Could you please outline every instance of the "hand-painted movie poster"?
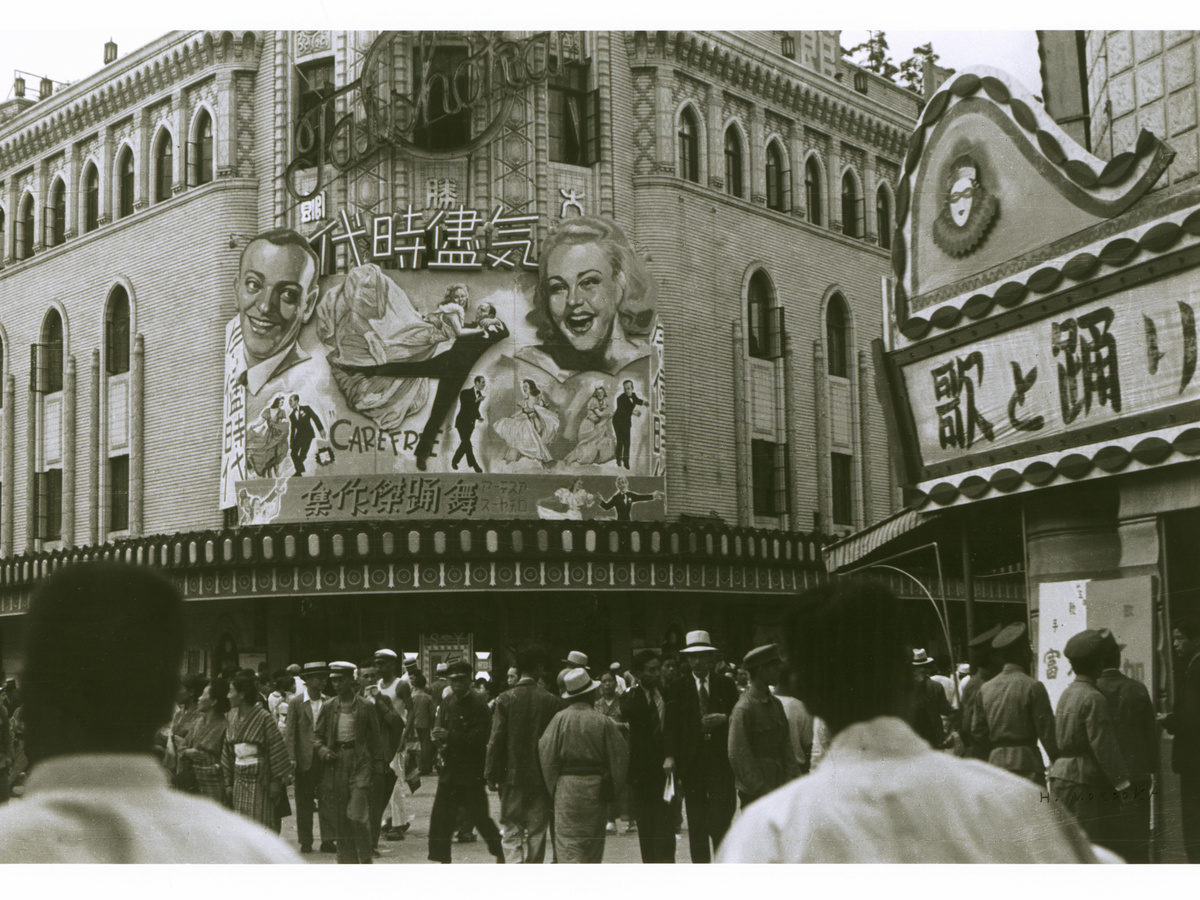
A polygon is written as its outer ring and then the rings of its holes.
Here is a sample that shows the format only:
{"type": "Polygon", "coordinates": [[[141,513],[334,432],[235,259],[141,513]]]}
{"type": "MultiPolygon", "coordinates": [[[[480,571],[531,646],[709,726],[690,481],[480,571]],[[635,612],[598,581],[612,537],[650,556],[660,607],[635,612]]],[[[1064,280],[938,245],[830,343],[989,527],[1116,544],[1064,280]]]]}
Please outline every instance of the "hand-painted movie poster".
{"type": "Polygon", "coordinates": [[[656,318],[654,281],[626,235],[607,218],[579,217],[561,221],[539,250],[537,268],[462,266],[463,256],[421,268],[384,269],[360,256],[347,274],[316,279],[317,262],[307,239],[289,230],[266,232],[245,245],[236,285],[238,313],[226,329],[221,507],[237,507],[240,525],[364,518],[534,518],[648,520],[665,517],[662,334],[656,318]]]}

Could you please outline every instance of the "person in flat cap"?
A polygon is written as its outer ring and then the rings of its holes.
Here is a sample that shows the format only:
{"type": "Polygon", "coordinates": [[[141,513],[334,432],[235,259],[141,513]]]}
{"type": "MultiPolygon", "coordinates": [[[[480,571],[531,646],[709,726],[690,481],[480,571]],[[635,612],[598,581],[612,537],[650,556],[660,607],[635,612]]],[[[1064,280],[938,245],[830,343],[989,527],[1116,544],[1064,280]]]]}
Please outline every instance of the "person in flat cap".
{"type": "Polygon", "coordinates": [[[729,724],[728,753],[742,809],[786,782],[801,775],[782,702],[772,694],[771,688],[780,681],[783,665],[778,645],[770,644],[755,648],[746,654],[742,662],[750,677],[750,682],[733,709],[729,724]]]}
{"type": "Polygon", "coordinates": [[[451,863],[453,839],[457,823],[478,830],[498,864],[505,861],[499,828],[489,814],[485,780],[486,753],[492,722],[486,699],[472,689],[472,668],[469,662],[458,660],[449,664],[447,672],[451,692],[439,708],[431,736],[441,751],[442,764],[429,824],[428,860],[445,864],[451,863]],[[463,814],[463,823],[456,822],[460,808],[463,814]]]}
{"type": "MultiPolygon", "coordinates": [[[[386,698],[382,706],[384,714],[384,748],[385,766],[379,780],[377,795],[384,804],[393,795],[399,776],[390,764],[404,743],[412,717],[412,685],[408,675],[399,675],[397,669],[399,661],[398,654],[393,650],[385,648],[375,651],[373,663],[378,677],[375,687],[378,695],[386,698]]],[[[397,836],[400,825],[390,820],[381,826],[393,839],[397,836]]]]}
{"type": "Polygon", "coordinates": [[[1065,645],[1064,652],[1076,676],[1060,697],[1056,711],[1056,733],[1059,755],[1049,768],[1050,797],[1071,811],[1093,841],[1118,853],[1123,816],[1122,804],[1132,799],[1128,772],[1113,725],[1107,700],[1096,686],[1096,680],[1104,668],[1111,636],[1107,629],[1087,629],[1072,636],[1065,645]]]}
{"type": "Polygon", "coordinates": [[[314,752],[326,766],[325,791],[321,804],[330,803],[338,864],[368,864],[372,862],[372,838],[370,800],[374,761],[383,754],[383,740],[377,715],[373,707],[358,691],[355,666],[351,662],[339,661],[330,664],[330,679],[335,696],[323,706],[314,734],[314,752]]]}
{"type": "Polygon", "coordinates": [[[991,645],[1002,665],[1001,671],[980,688],[981,716],[973,717],[971,736],[974,745],[988,748],[990,763],[1027,778],[1040,785],[1045,785],[1045,767],[1037,746],[1039,739],[1051,763],[1059,757],[1053,712],[1046,687],[1027,673],[1031,655],[1025,622],[1016,622],[1002,628],[992,640],[991,645]]]}
{"type": "Polygon", "coordinates": [[[951,717],[952,710],[942,685],[933,680],[934,660],[923,648],[915,648],[912,653],[910,682],[912,698],[908,720],[913,729],[934,748],[941,748],[946,740],[945,721],[951,717]]]}
{"type": "Polygon", "coordinates": [[[1002,626],[996,625],[970,638],[968,645],[968,652],[972,661],[970,673],[960,681],[960,737],[963,742],[963,756],[987,761],[991,747],[977,742],[974,735],[977,728],[982,729],[986,727],[983,722],[984,716],[979,690],[999,671],[1000,666],[991,647],[991,641],[1001,632],[1002,626]]]}
{"type": "Polygon", "coordinates": [[[320,850],[326,853],[336,853],[334,824],[329,814],[328,804],[322,804],[317,811],[317,798],[324,776],[325,764],[317,754],[314,738],[322,726],[321,715],[329,701],[323,694],[330,668],[323,660],[305,663],[300,672],[306,686],[304,693],[298,692],[289,700],[284,739],[287,752],[295,767],[296,828],[301,854],[312,853],[314,840],[313,823],[314,813],[318,813],[321,839],[320,850]]]}
{"type": "Polygon", "coordinates": [[[21,627],[24,639],[23,703],[26,749],[31,767],[21,802],[0,806],[0,863],[298,863],[302,858],[276,834],[219,804],[172,788],[168,774],[151,752],[156,732],[170,720],[179,686],[185,638],[185,619],[179,590],[151,568],[103,562],[65,564],[39,583],[21,627]],[[94,684],[99,673],[110,687],[101,699],[80,700],[80,685],[94,684]]]}
{"type": "Polygon", "coordinates": [[[551,719],[538,744],[542,773],[553,807],[553,839],[558,863],[601,863],[603,858],[606,833],[606,805],[615,800],[626,781],[628,758],[625,739],[612,719],[597,711],[593,704],[600,685],[584,668],[573,668],[565,675],[562,698],[568,705],[551,719]]]}
{"type": "Polygon", "coordinates": [[[737,801],[734,778],[728,755],[728,720],[738,700],[737,688],[733,681],[713,674],[718,654],[707,631],[697,630],[687,633],[681,653],[690,666],[690,675],[680,675],[668,693],[664,730],[665,768],[675,773],[684,795],[689,826],[689,850],[692,863],[709,863],[726,832],[736,810],[737,801]]]}
{"type": "Polygon", "coordinates": [[[969,863],[1097,862],[1095,853],[1076,823],[1057,806],[1043,801],[1040,788],[999,768],[934,750],[900,718],[910,692],[911,650],[903,641],[909,622],[900,599],[880,585],[839,578],[798,597],[785,623],[786,653],[792,690],[829,728],[833,739],[820,765],[805,777],[794,779],[744,809],[721,844],[719,863],[969,863]],[[846,665],[847,648],[870,662],[866,665],[846,665]]]}

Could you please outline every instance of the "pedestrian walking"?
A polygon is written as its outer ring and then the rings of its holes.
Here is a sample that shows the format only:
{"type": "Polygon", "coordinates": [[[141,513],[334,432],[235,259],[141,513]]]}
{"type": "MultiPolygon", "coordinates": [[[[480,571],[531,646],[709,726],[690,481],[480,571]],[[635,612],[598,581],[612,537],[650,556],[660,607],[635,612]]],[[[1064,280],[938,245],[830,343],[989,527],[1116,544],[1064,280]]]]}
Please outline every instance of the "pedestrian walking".
{"type": "Polygon", "coordinates": [[[1116,852],[1122,818],[1122,793],[1131,798],[1129,777],[1115,732],[1107,700],[1096,686],[1096,680],[1103,669],[1108,631],[1087,629],[1071,637],[1063,648],[1076,676],[1059,699],[1055,719],[1059,755],[1050,767],[1049,786],[1052,800],[1068,808],[1093,841],[1116,852]]]}
{"type": "Polygon", "coordinates": [[[490,789],[499,792],[501,805],[500,824],[503,831],[504,856],[507,863],[539,864],[544,861],[551,802],[542,773],[538,750],[538,742],[552,718],[561,708],[562,702],[538,683],[545,673],[547,654],[540,645],[529,645],[518,650],[516,657],[517,681],[496,699],[491,732],[488,744],[485,775],[490,789]]]}
{"type": "Polygon", "coordinates": [[[318,813],[321,840],[320,852],[336,852],[336,845],[333,839],[334,829],[325,804],[321,804],[318,812],[318,798],[324,777],[325,765],[315,751],[314,737],[324,727],[320,716],[327,709],[327,701],[323,694],[329,670],[325,662],[309,662],[303,666],[301,672],[305,682],[305,693],[297,692],[288,703],[285,736],[285,746],[295,768],[294,775],[295,813],[298,840],[301,854],[312,853],[314,841],[313,822],[314,813],[318,813]]]}
{"type": "Polygon", "coordinates": [[[1053,712],[1046,687],[1027,674],[1031,654],[1024,622],[1009,624],[997,634],[991,644],[1003,665],[1001,671],[980,688],[983,717],[974,719],[972,740],[977,744],[989,747],[988,762],[1027,778],[1042,786],[1046,785],[1045,768],[1036,743],[1040,740],[1051,763],[1058,758],[1053,712]]]}
{"type": "Polygon", "coordinates": [[[660,686],[662,660],[658,650],[641,650],[634,656],[633,669],[637,683],[620,696],[622,709],[629,728],[629,765],[627,779],[631,806],[639,837],[641,856],[643,863],[674,863],[676,847],[675,809],[672,801],[664,799],[668,777],[665,770],[664,727],[666,704],[660,686]]]}
{"type": "Polygon", "coordinates": [[[368,864],[372,862],[372,840],[370,820],[370,796],[373,760],[382,754],[382,738],[377,717],[371,705],[358,693],[354,665],[341,660],[330,665],[330,681],[335,694],[323,710],[321,727],[314,732],[314,750],[326,767],[321,804],[328,803],[339,864],[368,864]]]}
{"type": "Polygon", "coordinates": [[[800,775],[787,718],[780,700],[771,693],[771,686],[780,680],[782,661],[777,644],[770,644],[753,649],[744,657],[742,666],[748,673],[750,680],[734,708],[729,724],[728,753],[742,809],[786,782],[800,775]]]}
{"type": "Polygon", "coordinates": [[[809,775],[792,781],[746,808],[720,847],[719,862],[968,863],[1095,862],[1095,853],[1074,821],[1053,804],[1042,802],[1041,791],[1031,783],[987,764],[934,751],[903,719],[912,660],[902,638],[907,623],[899,599],[881,586],[839,580],[803,594],[786,622],[787,657],[798,698],[828,726],[834,738],[820,766],[809,775]],[[845,666],[849,646],[866,661],[863,665],[845,666]]]}
{"type": "Polygon", "coordinates": [[[1180,778],[1180,805],[1185,852],[1190,863],[1200,863],[1200,620],[1188,619],[1176,623],[1172,630],[1172,643],[1177,676],[1177,686],[1173,712],[1160,717],[1159,722],[1174,738],[1172,749],[1172,769],[1180,778]]]}
{"type": "Polygon", "coordinates": [[[470,663],[458,660],[447,667],[451,692],[439,709],[432,736],[440,749],[443,762],[430,818],[428,859],[449,865],[452,855],[452,842],[459,810],[463,811],[466,826],[478,829],[497,862],[505,862],[504,852],[498,827],[490,817],[484,779],[487,748],[491,727],[491,714],[484,699],[472,689],[470,663]]]}
{"type": "Polygon", "coordinates": [[[986,718],[983,711],[980,689],[997,674],[1000,667],[990,643],[1001,632],[1001,626],[997,625],[972,637],[968,643],[975,665],[975,671],[961,682],[960,719],[960,736],[963,742],[963,756],[987,761],[991,748],[984,739],[976,736],[986,736],[986,718]]]}
{"type": "MultiPolygon", "coordinates": [[[[593,707],[612,720],[617,726],[623,738],[628,741],[629,729],[621,706],[617,680],[617,673],[611,668],[600,676],[600,687],[593,707]]],[[[636,830],[629,808],[628,784],[618,791],[615,800],[608,804],[606,832],[610,834],[617,834],[619,830],[617,822],[618,817],[626,821],[625,833],[632,835],[636,830]]]]}
{"type": "Polygon", "coordinates": [[[675,772],[681,785],[686,805],[691,859],[693,863],[709,863],[729,827],[736,808],[734,777],[728,758],[728,719],[738,698],[737,688],[732,679],[713,674],[718,652],[706,630],[688,632],[682,653],[690,666],[689,674],[680,676],[668,695],[664,733],[667,772],[675,772]]]}
{"type": "Polygon", "coordinates": [[[934,680],[934,659],[922,648],[912,650],[910,712],[907,718],[914,731],[936,749],[941,748],[946,740],[945,724],[953,712],[942,684],[934,680]]]}
{"type": "Polygon", "coordinates": [[[234,677],[230,685],[229,697],[231,708],[227,716],[228,725],[221,757],[221,767],[228,796],[234,810],[264,825],[276,833],[280,834],[282,816],[291,814],[287,804],[286,785],[290,779],[292,766],[276,721],[257,701],[257,681],[252,671],[245,670],[234,677]]]}
{"type": "Polygon", "coordinates": [[[562,697],[569,705],[554,716],[539,742],[539,756],[547,789],[553,801],[554,837],[557,862],[562,863],[600,863],[604,857],[606,803],[614,799],[626,778],[628,759],[624,740],[614,722],[594,709],[595,694],[600,685],[583,668],[568,671],[562,697]]]}

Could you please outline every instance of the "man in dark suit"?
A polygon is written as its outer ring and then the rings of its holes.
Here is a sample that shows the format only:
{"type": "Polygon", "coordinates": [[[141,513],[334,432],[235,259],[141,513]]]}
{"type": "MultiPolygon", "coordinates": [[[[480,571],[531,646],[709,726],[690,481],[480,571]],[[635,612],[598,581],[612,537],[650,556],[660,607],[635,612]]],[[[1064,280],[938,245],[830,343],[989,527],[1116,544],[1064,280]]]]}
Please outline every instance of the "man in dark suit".
{"type": "Polygon", "coordinates": [[[304,463],[317,432],[324,439],[326,435],[325,429],[320,419],[309,406],[301,405],[299,394],[291,394],[289,398],[289,412],[290,432],[289,439],[290,455],[296,475],[304,475],[304,463]]]}
{"type": "Polygon", "coordinates": [[[627,780],[629,785],[634,817],[637,825],[643,863],[675,863],[675,843],[674,808],[663,797],[666,781],[663,725],[666,713],[666,703],[660,690],[661,656],[657,650],[642,650],[633,657],[633,669],[638,681],[637,686],[622,693],[619,701],[630,731],[630,760],[627,780]]]}
{"type": "Polygon", "coordinates": [[[738,699],[738,690],[731,679],[713,673],[717,652],[706,631],[688,632],[684,653],[690,665],[691,674],[679,678],[667,698],[664,732],[665,770],[676,774],[681,783],[686,805],[692,863],[709,863],[728,829],[736,807],[734,777],[727,754],[729,717],[738,699]]]}
{"type": "Polygon", "coordinates": [[[646,402],[637,396],[634,391],[634,386],[632,380],[624,380],[623,385],[623,393],[617,397],[612,421],[616,437],[616,458],[617,464],[629,469],[632,416],[641,414],[634,407],[646,405],[646,402]]]}
{"type": "Polygon", "coordinates": [[[459,397],[460,408],[454,423],[459,435],[460,442],[451,462],[451,468],[456,470],[464,456],[473,470],[478,473],[483,472],[476,459],[471,442],[476,422],[484,422],[480,409],[484,396],[483,392],[486,382],[484,376],[475,376],[472,388],[462,391],[459,397]]]}
{"type": "Polygon", "coordinates": [[[1200,620],[1188,619],[1174,624],[1172,631],[1172,642],[1176,666],[1177,689],[1172,713],[1159,716],[1158,721],[1174,738],[1172,749],[1172,769],[1180,775],[1180,802],[1184,848],[1189,863],[1200,863],[1200,620]]]}
{"type": "MultiPolygon", "coordinates": [[[[301,669],[306,688],[289,699],[286,718],[285,745],[295,768],[296,825],[301,853],[311,853],[313,846],[313,814],[318,805],[317,800],[325,769],[324,764],[314,752],[314,735],[321,726],[321,715],[328,701],[322,695],[328,671],[325,662],[309,662],[301,669]]],[[[318,811],[322,852],[336,852],[333,825],[323,804],[318,811]]]]}
{"type": "Polygon", "coordinates": [[[616,491],[613,496],[600,502],[599,506],[603,509],[616,509],[616,521],[631,521],[631,510],[634,503],[639,502],[664,499],[665,495],[662,491],[657,490],[650,494],[635,493],[628,490],[628,480],[623,476],[617,476],[616,481],[616,491]]]}

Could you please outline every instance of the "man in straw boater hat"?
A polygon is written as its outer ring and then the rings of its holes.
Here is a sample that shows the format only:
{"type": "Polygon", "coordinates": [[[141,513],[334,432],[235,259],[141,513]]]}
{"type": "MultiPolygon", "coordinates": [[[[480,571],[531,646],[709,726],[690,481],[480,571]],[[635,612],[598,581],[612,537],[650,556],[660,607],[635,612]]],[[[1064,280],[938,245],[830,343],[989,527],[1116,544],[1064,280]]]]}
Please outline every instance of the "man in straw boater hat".
{"type": "Polygon", "coordinates": [[[922,648],[913,649],[911,665],[912,701],[909,723],[918,734],[935,748],[940,748],[946,740],[944,721],[952,715],[952,709],[942,686],[931,677],[934,673],[934,659],[922,648]]]}
{"type": "Polygon", "coordinates": [[[313,738],[317,755],[332,773],[326,776],[327,789],[321,801],[330,803],[339,864],[368,864],[372,862],[372,837],[370,819],[370,795],[374,760],[382,755],[383,740],[377,715],[371,704],[358,693],[354,664],[342,661],[330,664],[330,679],[336,696],[325,704],[313,738]]]}
{"type": "Polygon", "coordinates": [[[780,679],[783,663],[777,644],[770,644],[753,649],[744,657],[742,665],[750,675],[750,682],[735,705],[729,724],[728,751],[738,793],[743,809],[759,798],[801,774],[783,704],[770,690],[780,679]]]}
{"type": "Polygon", "coordinates": [[[155,733],[170,719],[178,690],[185,635],[183,605],[178,589],[149,568],[88,561],[64,566],[39,584],[24,621],[23,717],[31,770],[22,801],[0,807],[0,863],[196,863],[301,862],[301,858],[279,837],[258,824],[208,800],[171,789],[168,774],[152,754],[155,733]],[[92,684],[99,672],[110,686],[101,702],[80,702],[80,685],[92,684]]]}
{"type": "Polygon", "coordinates": [[[686,805],[692,863],[708,863],[728,829],[736,808],[734,777],[728,756],[728,720],[738,699],[738,691],[732,680],[712,674],[718,653],[706,630],[688,632],[682,652],[690,664],[691,674],[678,678],[668,697],[664,730],[665,770],[675,773],[681,784],[686,805]]]}
{"type": "Polygon", "coordinates": [[[796,696],[828,725],[833,738],[823,761],[809,776],[792,780],[748,807],[733,826],[720,848],[719,862],[966,863],[1096,862],[1096,854],[1075,822],[1056,804],[1044,802],[1042,788],[993,766],[933,750],[900,717],[908,699],[911,655],[903,640],[905,620],[902,604],[890,591],[878,585],[842,580],[806,592],[799,598],[785,625],[789,677],[796,696]],[[846,666],[847,653],[852,651],[870,664],[846,666]]]}
{"type": "Polygon", "coordinates": [[[321,726],[321,715],[329,701],[322,695],[329,670],[326,662],[309,662],[304,665],[301,672],[306,688],[305,693],[298,693],[289,700],[285,734],[285,746],[295,767],[296,825],[301,853],[311,853],[313,848],[313,813],[318,811],[321,839],[320,852],[337,852],[333,838],[334,828],[325,803],[318,809],[317,798],[323,780],[325,765],[316,753],[314,738],[321,726]]]}
{"type": "Polygon", "coordinates": [[[543,777],[553,805],[554,828],[553,833],[557,863],[600,863],[603,859],[608,803],[614,801],[626,780],[628,757],[624,739],[613,720],[594,709],[595,694],[600,685],[584,668],[574,668],[565,675],[562,699],[569,704],[552,718],[538,744],[543,777]]]}
{"type": "Polygon", "coordinates": [[[1053,713],[1046,687],[1027,673],[1031,655],[1025,622],[1017,622],[1004,627],[992,641],[991,646],[1003,664],[1001,671],[980,688],[983,715],[973,721],[972,742],[990,747],[988,762],[1045,786],[1045,767],[1037,746],[1039,738],[1051,763],[1058,757],[1053,713]]]}

